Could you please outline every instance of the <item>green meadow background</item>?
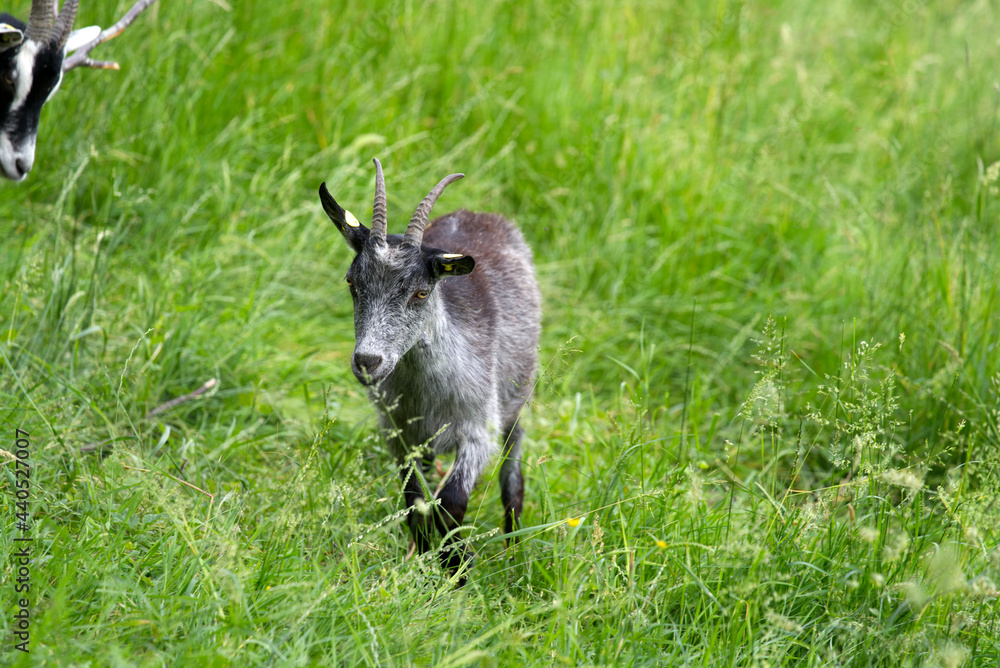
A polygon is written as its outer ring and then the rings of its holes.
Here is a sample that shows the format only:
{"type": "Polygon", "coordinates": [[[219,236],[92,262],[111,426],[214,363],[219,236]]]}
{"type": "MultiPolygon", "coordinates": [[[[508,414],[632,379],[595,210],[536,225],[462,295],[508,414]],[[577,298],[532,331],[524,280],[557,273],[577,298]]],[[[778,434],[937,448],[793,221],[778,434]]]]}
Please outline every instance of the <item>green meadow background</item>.
{"type": "MultiPolygon", "coordinates": [[[[989,1],[700,2],[675,0],[288,2],[162,0],[93,57],[119,59],[122,71],[73,70],[43,112],[35,168],[25,183],[0,183],[0,457],[4,462],[0,491],[0,663],[17,665],[226,666],[996,666],[1000,660],[1000,347],[1000,142],[1000,7],[989,1]],[[457,590],[431,555],[410,558],[398,474],[375,429],[375,414],[349,369],[354,323],[343,277],[352,255],[318,206],[321,181],[367,225],[377,156],[386,168],[390,231],[400,232],[419,200],[444,174],[467,173],[435,206],[500,212],[518,223],[533,248],[544,301],[540,382],[525,415],[526,504],[521,544],[505,551],[494,469],[484,476],[470,503],[467,533],[478,556],[467,586],[457,590]],[[32,536],[30,654],[13,649],[17,536],[32,536]],[[30,433],[30,529],[21,532],[14,489],[15,428],[30,433]],[[194,399],[162,407],[214,379],[215,385],[194,399]]],[[[112,23],[131,3],[82,0],[77,26],[112,23]]],[[[27,0],[6,7],[26,17],[27,0]]]]}

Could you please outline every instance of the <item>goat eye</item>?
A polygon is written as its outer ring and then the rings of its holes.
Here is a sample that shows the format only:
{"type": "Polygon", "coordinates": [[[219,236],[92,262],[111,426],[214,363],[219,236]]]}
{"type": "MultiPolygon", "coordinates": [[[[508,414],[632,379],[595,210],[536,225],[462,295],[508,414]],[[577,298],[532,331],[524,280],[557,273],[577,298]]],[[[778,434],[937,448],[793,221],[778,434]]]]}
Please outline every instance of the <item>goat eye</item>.
{"type": "Polygon", "coordinates": [[[426,291],[422,290],[415,293],[415,298],[420,299],[425,299],[428,297],[429,293],[430,292],[426,291]]]}
{"type": "Polygon", "coordinates": [[[353,286],[353,283],[351,279],[349,278],[347,278],[345,279],[348,286],[353,286]]]}
{"type": "Polygon", "coordinates": [[[7,86],[12,88],[17,78],[16,71],[8,71],[2,73],[2,80],[7,86]]]}

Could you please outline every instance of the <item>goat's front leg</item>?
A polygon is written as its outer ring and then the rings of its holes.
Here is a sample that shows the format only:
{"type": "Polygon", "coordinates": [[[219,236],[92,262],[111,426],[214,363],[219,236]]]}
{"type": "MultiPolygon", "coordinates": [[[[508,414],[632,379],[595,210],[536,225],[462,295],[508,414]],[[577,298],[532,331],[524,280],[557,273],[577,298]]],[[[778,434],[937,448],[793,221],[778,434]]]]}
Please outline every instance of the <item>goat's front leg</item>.
{"type": "MultiPolygon", "coordinates": [[[[440,502],[434,513],[435,524],[440,534],[447,537],[440,554],[443,567],[453,574],[459,571],[463,565],[471,562],[473,555],[472,549],[463,541],[457,529],[463,522],[468,506],[469,496],[479,477],[489,460],[491,452],[491,435],[482,427],[473,429],[461,439],[455,461],[450,474],[442,489],[437,495],[440,502]]],[[[465,583],[464,575],[459,581],[460,586],[465,583]]]]}
{"type": "Polygon", "coordinates": [[[433,548],[434,544],[434,526],[431,516],[423,513],[418,503],[425,501],[424,486],[416,462],[411,462],[403,467],[401,471],[406,506],[410,511],[407,516],[407,523],[416,545],[417,553],[423,553],[433,548]]]}
{"type": "MultiPolygon", "coordinates": [[[[440,503],[434,510],[434,522],[439,534],[446,537],[440,551],[441,565],[453,576],[466,564],[472,561],[473,553],[471,548],[462,541],[462,536],[457,530],[464,520],[468,504],[469,494],[462,479],[455,477],[455,469],[437,496],[440,503]]],[[[467,580],[464,575],[458,581],[459,586],[463,586],[467,580]]]]}

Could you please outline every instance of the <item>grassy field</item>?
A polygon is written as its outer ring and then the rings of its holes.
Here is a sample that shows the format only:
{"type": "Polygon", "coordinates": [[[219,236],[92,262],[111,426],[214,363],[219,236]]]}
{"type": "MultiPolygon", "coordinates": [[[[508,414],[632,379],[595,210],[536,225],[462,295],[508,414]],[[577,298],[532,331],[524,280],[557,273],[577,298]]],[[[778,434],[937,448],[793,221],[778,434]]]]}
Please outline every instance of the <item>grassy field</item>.
{"type": "MultiPolygon", "coordinates": [[[[0,183],[0,450],[5,463],[0,490],[0,663],[13,665],[270,666],[996,666],[1000,661],[1000,302],[999,10],[993,3],[913,0],[825,2],[521,1],[259,2],[164,0],[94,56],[121,60],[121,72],[73,71],[43,112],[35,169],[24,184],[0,183]],[[505,552],[494,470],[479,483],[466,518],[478,558],[467,587],[457,591],[431,556],[410,559],[398,474],[375,429],[375,414],[349,369],[354,324],[343,276],[352,255],[318,205],[320,181],[367,225],[373,193],[373,155],[386,165],[390,232],[399,232],[420,198],[446,173],[466,172],[435,208],[500,211],[520,224],[534,250],[544,301],[541,381],[525,418],[527,487],[522,544],[505,552]],[[32,536],[30,654],[13,648],[19,536],[32,536]],[[30,433],[30,529],[18,530],[13,455],[17,428],[30,433]],[[150,413],[211,380],[217,383],[197,398],[150,413]]],[[[77,25],[112,23],[131,3],[83,0],[77,25]]]]}

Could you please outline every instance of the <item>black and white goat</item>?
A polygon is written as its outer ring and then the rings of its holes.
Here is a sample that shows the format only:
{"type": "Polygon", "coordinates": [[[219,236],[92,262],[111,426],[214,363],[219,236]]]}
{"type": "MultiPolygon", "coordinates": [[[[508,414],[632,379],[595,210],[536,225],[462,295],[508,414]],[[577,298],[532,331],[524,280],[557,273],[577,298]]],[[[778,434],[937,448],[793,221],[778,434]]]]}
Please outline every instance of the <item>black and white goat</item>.
{"type": "Polygon", "coordinates": [[[33,167],[39,119],[42,108],[59,87],[64,72],[79,66],[107,69],[118,69],[117,63],[90,60],[87,56],[90,50],[120,33],[147,7],[156,0],[141,0],[116,24],[104,31],[95,26],[76,31],[72,29],[80,0],[69,0],[57,14],[53,0],[32,0],[29,21],[25,23],[6,13],[0,13],[0,170],[5,178],[22,181],[33,167]],[[66,54],[71,51],[78,51],[67,59],[66,54]]]}
{"type": "Polygon", "coordinates": [[[380,414],[380,425],[402,471],[409,526],[420,553],[435,547],[434,531],[447,538],[441,552],[442,564],[454,574],[471,555],[455,531],[464,521],[471,489],[501,444],[500,488],[504,511],[504,531],[509,534],[517,527],[523,504],[520,413],[533,388],[540,326],[540,297],[530,250],[518,228],[499,215],[458,211],[428,223],[430,210],[446,186],[464,175],[454,173],[438,183],[418,206],[404,234],[387,235],[387,207],[382,167],[376,158],[376,184],[371,231],[340,206],[322,184],[319,193],[324,210],[356,254],[346,277],[354,305],[356,343],[352,359],[352,372],[366,387],[380,414]],[[421,472],[427,470],[438,453],[456,451],[455,463],[438,496],[440,503],[432,512],[424,501],[428,491],[421,472]]]}

